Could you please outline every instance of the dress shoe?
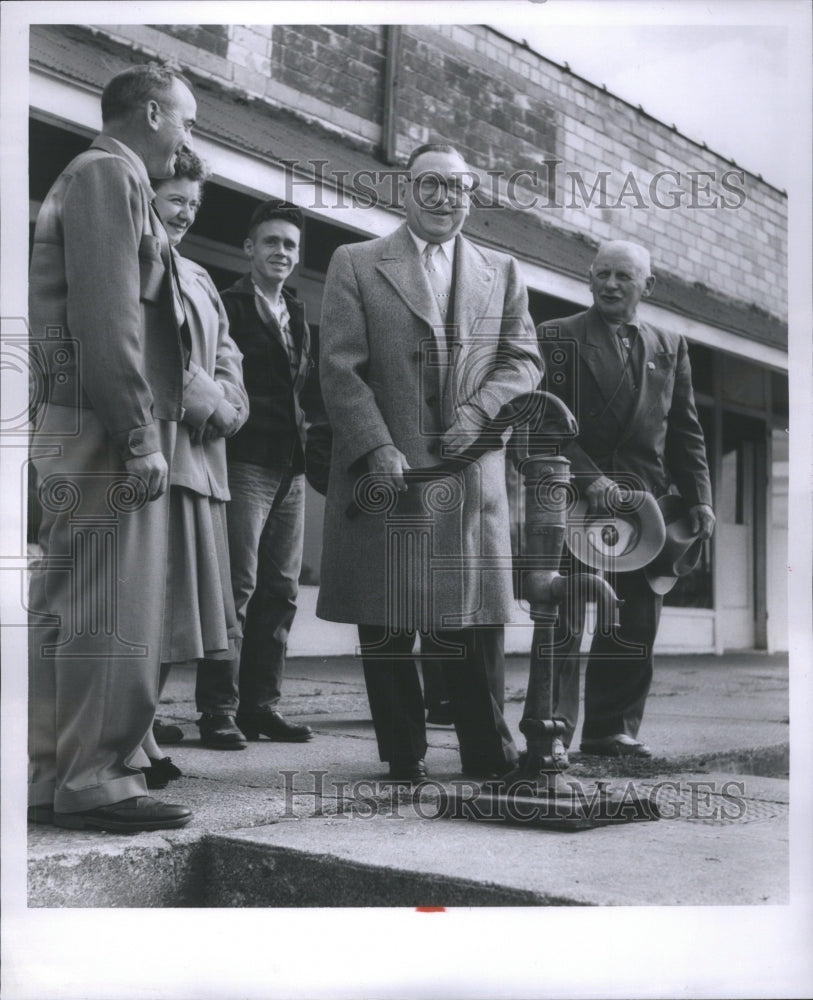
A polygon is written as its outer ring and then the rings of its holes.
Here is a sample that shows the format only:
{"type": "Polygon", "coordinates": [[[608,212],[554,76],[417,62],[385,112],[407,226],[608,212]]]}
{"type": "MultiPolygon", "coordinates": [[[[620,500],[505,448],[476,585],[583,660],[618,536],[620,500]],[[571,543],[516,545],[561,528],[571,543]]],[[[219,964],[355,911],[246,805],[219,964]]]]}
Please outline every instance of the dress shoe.
{"type": "Polygon", "coordinates": [[[450,701],[442,701],[428,708],[426,720],[427,724],[438,726],[452,726],[454,722],[450,701]]]}
{"type": "Polygon", "coordinates": [[[27,820],[29,823],[42,824],[52,824],[54,821],[54,810],[52,805],[32,805],[27,807],[27,820]]]}
{"type": "Polygon", "coordinates": [[[312,739],[313,733],[311,727],[303,724],[293,724],[286,721],[278,711],[266,710],[248,714],[238,714],[237,720],[240,727],[248,740],[259,740],[261,735],[274,742],[291,742],[295,743],[306,742],[312,739]]]}
{"type": "Polygon", "coordinates": [[[118,802],[79,812],[54,812],[54,824],[59,827],[70,829],[93,829],[117,833],[129,833],[181,827],[187,824],[192,818],[192,812],[184,806],[164,803],[148,796],[139,796],[118,802]]]}
{"type": "Polygon", "coordinates": [[[627,734],[621,733],[602,738],[582,740],[580,747],[582,754],[612,757],[626,757],[649,758],[653,755],[650,748],[627,734]]]}
{"type": "Polygon", "coordinates": [[[247,745],[246,737],[237,726],[233,717],[229,715],[214,715],[203,713],[197,723],[199,728],[201,744],[209,748],[223,750],[243,750],[247,745]]]}
{"type": "Polygon", "coordinates": [[[157,743],[162,744],[176,744],[181,742],[184,738],[184,733],[178,726],[163,724],[160,720],[156,719],[153,724],[152,729],[153,735],[157,743]]]}
{"type": "Polygon", "coordinates": [[[428,771],[424,758],[419,758],[414,760],[392,761],[389,764],[389,778],[393,780],[414,783],[418,783],[428,778],[428,771]]]}
{"type": "Polygon", "coordinates": [[[145,776],[147,787],[150,789],[158,789],[167,787],[169,781],[178,779],[183,776],[179,768],[173,764],[171,758],[165,757],[158,759],[150,758],[150,766],[141,769],[145,776]]]}

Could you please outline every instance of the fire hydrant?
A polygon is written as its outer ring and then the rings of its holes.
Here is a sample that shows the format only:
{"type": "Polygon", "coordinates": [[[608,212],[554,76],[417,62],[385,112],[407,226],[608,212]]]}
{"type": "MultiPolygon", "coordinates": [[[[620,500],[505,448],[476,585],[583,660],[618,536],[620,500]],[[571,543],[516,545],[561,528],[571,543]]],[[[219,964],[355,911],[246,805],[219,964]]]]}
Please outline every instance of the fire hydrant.
{"type": "Polygon", "coordinates": [[[657,804],[642,796],[628,783],[622,791],[612,791],[605,782],[564,781],[562,757],[554,753],[553,742],[565,732],[565,722],[554,718],[554,628],[563,613],[571,623],[583,616],[586,601],[597,602],[599,628],[618,626],[618,608],[622,603],[603,577],[590,573],[574,573],[564,577],[559,571],[566,537],[568,512],[574,499],[569,461],[559,453],[562,440],[577,433],[575,418],[559,399],[546,393],[537,393],[535,415],[529,421],[526,455],[520,465],[525,491],[525,522],[519,562],[522,583],[521,594],[529,603],[538,646],[532,652],[523,715],[519,727],[528,745],[516,769],[496,782],[487,783],[469,800],[453,793],[446,814],[473,819],[500,820],[553,828],[576,830],[622,822],[658,819],[657,804]]]}

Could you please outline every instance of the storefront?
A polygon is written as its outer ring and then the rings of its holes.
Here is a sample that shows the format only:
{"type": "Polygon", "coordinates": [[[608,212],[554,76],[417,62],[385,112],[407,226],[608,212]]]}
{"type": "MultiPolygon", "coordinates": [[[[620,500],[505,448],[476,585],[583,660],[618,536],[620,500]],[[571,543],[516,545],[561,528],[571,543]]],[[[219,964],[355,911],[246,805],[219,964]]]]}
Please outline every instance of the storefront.
{"type": "MultiPolygon", "coordinates": [[[[645,318],[689,339],[697,402],[707,441],[718,521],[717,530],[697,569],[668,595],[658,645],[664,650],[719,653],[728,648],[787,649],[785,572],[787,541],[788,405],[786,333],[775,317],[766,318],[743,303],[724,302],[658,272],[664,292],[645,305],[645,318]]],[[[211,87],[200,93],[201,129],[195,145],[215,171],[193,231],[184,242],[182,251],[208,268],[221,289],[246,270],[242,249],[246,223],[256,202],[271,196],[290,198],[303,208],[306,218],[300,264],[290,285],[305,304],[317,336],[325,273],[332,252],[338,245],[388,233],[400,217],[384,204],[369,206],[345,194],[335,172],[383,168],[381,162],[336,134],[317,132],[292,117],[258,122],[250,107],[211,87]],[[334,169],[327,181],[290,165],[329,161],[334,169]]],[[[99,128],[98,94],[101,83],[126,62],[127,55],[106,53],[103,67],[92,62],[93,40],[56,47],[54,30],[32,34],[30,149],[30,218],[32,227],[42,199],[59,172],[99,128]]],[[[473,214],[468,232],[476,240],[510,251],[518,258],[529,288],[532,317],[537,323],[581,310],[589,303],[586,274],[595,243],[510,212],[473,214]]],[[[322,511],[322,498],[309,490],[303,581],[305,588],[318,586],[322,511]]]]}

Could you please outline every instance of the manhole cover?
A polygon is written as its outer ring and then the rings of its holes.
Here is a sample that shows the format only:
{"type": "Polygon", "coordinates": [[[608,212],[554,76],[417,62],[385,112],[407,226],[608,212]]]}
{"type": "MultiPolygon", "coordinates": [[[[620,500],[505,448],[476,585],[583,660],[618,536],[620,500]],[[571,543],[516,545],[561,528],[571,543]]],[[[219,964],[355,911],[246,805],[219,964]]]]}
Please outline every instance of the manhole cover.
{"type": "Polygon", "coordinates": [[[724,825],[734,823],[745,823],[788,816],[789,803],[751,798],[746,795],[746,787],[743,781],[714,782],[701,780],[691,781],[667,781],[635,783],[640,795],[646,795],[658,805],[661,819],[679,819],[713,825],[724,825]]]}

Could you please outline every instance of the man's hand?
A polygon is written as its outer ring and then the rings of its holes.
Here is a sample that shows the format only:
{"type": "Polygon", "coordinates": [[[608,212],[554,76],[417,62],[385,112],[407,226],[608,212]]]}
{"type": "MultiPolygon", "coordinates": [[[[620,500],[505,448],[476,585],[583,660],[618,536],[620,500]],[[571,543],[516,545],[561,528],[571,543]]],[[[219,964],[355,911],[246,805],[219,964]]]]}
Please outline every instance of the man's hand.
{"type": "Polygon", "coordinates": [[[394,445],[382,445],[367,454],[368,471],[373,474],[390,478],[398,491],[403,492],[408,489],[403,477],[403,473],[411,468],[405,457],[394,445]]]}
{"type": "Polygon", "coordinates": [[[146,484],[149,500],[155,500],[166,492],[168,484],[168,466],[162,452],[154,452],[143,456],[138,456],[125,461],[125,467],[128,474],[138,477],[146,484]]]}
{"type": "Polygon", "coordinates": [[[615,497],[619,488],[614,481],[605,476],[601,476],[584,488],[584,494],[588,504],[587,516],[600,516],[613,513],[615,497]]]}
{"type": "Polygon", "coordinates": [[[458,455],[470,448],[478,439],[488,419],[483,412],[471,404],[463,404],[459,409],[455,420],[451,427],[443,434],[441,440],[445,454],[458,455]]]}
{"type": "Polygon", "coordinates": [[[708,540],[711,536],[715,527],[716,519],[712,509],[709,505],[703,504],[698,504],[693,506],[689,510],[689,516],[692,532],[697,535],[703,540],[708,540]]]}

